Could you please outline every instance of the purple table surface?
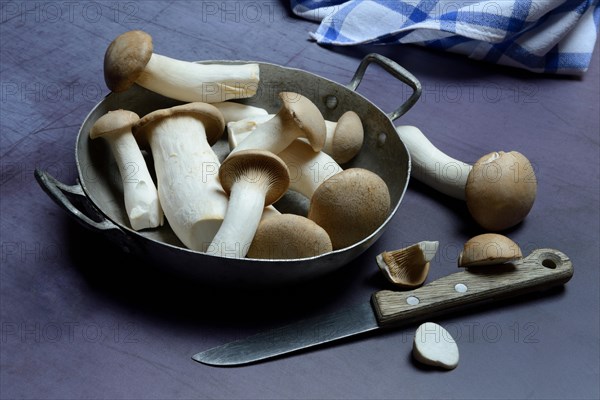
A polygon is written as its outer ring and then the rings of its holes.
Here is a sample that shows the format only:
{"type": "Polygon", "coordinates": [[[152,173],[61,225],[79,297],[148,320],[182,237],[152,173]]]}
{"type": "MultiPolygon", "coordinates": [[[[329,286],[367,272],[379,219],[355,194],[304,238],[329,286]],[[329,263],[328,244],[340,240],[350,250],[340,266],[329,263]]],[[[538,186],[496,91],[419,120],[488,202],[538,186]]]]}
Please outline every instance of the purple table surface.
{"type": "MultiPolygon", "coordinates": [[[[306,39],[316,23],[292,17],[287,2],[157,2],[2,2],[0,7],[1,85],[1,327],[0,396],[7,399],[272,398],[463,398],[599,398],[599,386],[599,103],[599,62],[597,50],[589,70],[581,79],[536,75],[411,46],[323,48],[306,39]],[[211,59],[259,60],[303,69],[344,84],[348,82],[362,57],[371,52],[381,53],[409,69],[423,84],[423,96],[401,123],[419,126],[434,143],[451,155],[468,163],[493,150],[520,150],[535,164],[539,187],[537,203],[524,223],[507,233],[528,253],[539,246],[559,249],[572,258],[575,276],[564,288],[437,319],[457,339],[461,360],[458,368],[450,372],[422,368],[413,362],[410,354],[415,326],[349,341],[255,365],[235,368],[214,368],[194,362],[190,357],[196,352],[291,321],[367,301],[373,291],[388,287],[373,261],[378,253],[422,240],[439,240],[441,246],[427,281],[455,272],[457,253],[466,239],[481,232],[470,220],[464,204],[437,194],[413,179],[389,231],[355,262],[320,280],[292,288],[255,292],[210,289],[154,270],[80,226],[46,196],[32,176],[35,168],[46,170],[68,185],[77,181],[73,140],[88,111],[108,93],[103,81],[102,58],[111,39],[129,29],[144,29],[154,37],[155,49],[162,54],[188,60],[211,59]]],[[[359,91],[386,111],[393,110],[409,91],[378,67],[370,67],[359,91]]]]}

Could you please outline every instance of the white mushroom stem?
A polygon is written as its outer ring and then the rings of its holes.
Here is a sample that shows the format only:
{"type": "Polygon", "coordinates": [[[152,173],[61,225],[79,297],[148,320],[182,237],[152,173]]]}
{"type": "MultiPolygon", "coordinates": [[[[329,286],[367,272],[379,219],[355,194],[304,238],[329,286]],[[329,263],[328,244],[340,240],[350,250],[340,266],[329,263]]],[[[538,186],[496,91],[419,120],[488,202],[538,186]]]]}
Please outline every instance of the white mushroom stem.
{"type": "Polygon", "coordinates": [[[228,142],[231,152],[240,143],[244,140],[261,124],[269,120],[275,116],[275,114],[268,114],[266,115],[249,117],[234,121],[228,122],[227,125],[228,142]]]}
{"type": "Polygon", "coordinates": [[[117,164],[122,179],[124,195],[125,208],[131,225],[134,230],[138,230],[157,227],[163,224],[163,214],[155,186],[140,149],[133,135],[130,131],[117,134],[103,136],[109,143],[117,164]]]}
{"type": "Polygon", "coordinates": [[[448,156],[435,147],[424,135],[419,129],[413,126],[398,126],[396,129],[401,139],[406,146],[410,154],[412,161],[412,170],[411,175],[420,181],[440,192],[450,196],[461,200],[465,200],[465,189],[472,166],[448,156]]]}
{"type": "Polygon", "coordinates": [[[237,121],[250,119],[253,118],[263,118],[269,115],[267,111],[262,108],[244,104],[230,101],[225,102],[212,103],[222,114],[226,124],[233,123],[237,121]]]}
{"type": "Polygon", "coordinates": [[[259,67],[256,63],[235,65],[225,64],[200,64],[174,59],[153,53],[141,75],[137,78],[136,83],[150,90],[171,98],[183,101],[192,102],[199,101],[209,103],[222,102],[230,99],[247,98],[256,94],[259,78],[259,67]]]}
{"type": "Polygon", "coordinates": [[[263,177],[257,178],[255,176],[250,179],[239,179],[232,186],[225,218],[219,230],[207,250],[207,254],[215,255],[234,258],[241,258],[245,257],[248,251],[259,224],[264,209],[266,193],[269,187],[269,181],[263,177]]]}
{"type": "Polygon", "coordinates": [[[227,206],[227,196],[221,187],[218,178],[218,173],[220,164],[217,156],[207,142],[203,124],[196,118],[185,115],[177,115],[157,121],[149,138],[157,176],[159,196],[163,209],[171,227],[180,240],[190,249],[204,251],[218,230],[224,218],[227,206]]]}
{"type": "Polygon", "coordinates": [[[232,149],[232,153],[243,150],[256,149],[268,150],[275,154],[277,154],[288,146],[293,140],[302,135],[301,131],[292,123],[278,115],[273,116],[262,123],[256,123],[253,127],[251,122],[248,122],[248,128],[252,128],[252,135],[246,135],[243,140],[237,141],[237,145],[232,149]]]}
{"type": "Polygon", "coordinates": [[[324,181],[341,172],[342,168],[329,155],[324,152],[314,152],[309,144],[299,139],[298,139],[277,155],[287,164],[290,174],[290,189],[300,193],[310,199],[316,190],[324,181]]]}

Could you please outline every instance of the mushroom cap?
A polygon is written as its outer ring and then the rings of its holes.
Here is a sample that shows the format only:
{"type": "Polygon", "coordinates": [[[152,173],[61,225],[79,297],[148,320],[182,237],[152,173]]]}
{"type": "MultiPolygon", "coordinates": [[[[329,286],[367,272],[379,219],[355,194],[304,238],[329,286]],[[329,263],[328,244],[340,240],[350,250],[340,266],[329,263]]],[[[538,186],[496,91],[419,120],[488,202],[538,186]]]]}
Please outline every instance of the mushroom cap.
{"type": "Polygon", "coordinates": [[[347,111],[338,120],[332,141],[332,158],[340,164],[346,163],[356,156],[362,147],[364,138],[364,129],[360,117],[353,111],[347,111]]]}
{"type": "Polygon", "coordinates": [[[92,140],[102,136],[131,131],[132,127],[140,118],[137,113],[127,110],[119,109],[114,111],[110,111],[102,116],[95,122],[90,131],[89,135],[92,140]]]}
{"type": "Polygon", "coordinates": [[[142,72],[152,55],[153,51],[152,37],[144,31],[138,30],[133,30],[124,33],[115,38],[107,48],[104,59],[104,76],[107,87],[114,92],[121,92],[127,90],[135,82],[142,72]]]}
{"type": "Polygon", "coordinates": [[[247,256],[251,258],[264,259],[293,259],[313,257],[332,251],[332,243],[326,231],[310,219],[294,214],[282,214],[278,215],[274,215],[261,221],[248,252],[247,256]]]}
{"type": "Polygon", "coordinates": [[[506,236],[493,233],[488,233],[476,236],[468,240],[465,244],[459,256],[458,263],[459,267],[483,266],[501,264],[513,261],[522,258],[522,253],[519,245],[506,236]]]}
{"type": "Polygon", "coordinates": [[[163,119],[179,115],[185,115],[195,117],[203,123],[205,129],[207,142],[212,146],[220,138],[224,131],[225,125],[223,117],[220,111],[215,107],[210,104],[201,102],[194,102],[163,109],[156,110],[142,117],[133,127],[133,133],[140,144],[145,147],[147,144],[147,135],[153,125],[163,119]]]}
{"type": "Polygon", "coordinates": [[[474,220],[485,229],[492,231],[498,231],[514,226],[523,220],[531,209],[535,200],[537,189],[537,183],[533,168],[529,160],[519,152],[513,151],[505,153],[501,151],[491,153],[484,156],[477,161],[469,174],[465,190],[467,206],[474,220]]]}
{"type": "Polygon", "coordinates": [[[311,199],[308,217],[322,227],[330,236],[334,249],[344,248],[358,242],[377,230],[389,215],[391,199],[387,185],[377,174],[362,168],[349,168],[335,175],[324,182],[318,187],[311,199]]]}
{"type": "Polygon", "coordinates": [[[297,93],[291,92],[282,92],[278,94],[283,103],[282,108],[278,114],[287,119],[292,119],[308,140],[315,152],[321,151],[325,144],[326,136],[326,127],[324,119],[321,113],[314,103],[307,98],[297,93]]]}
{"type": "Polygon", "coordinates": [[[280,199],[288,189],[290,181],[289,171],[283,160],[271,152],[262,150],[242,150],[227,157],[223,162],[219,170],[219,179],[224,190],[229,195],[232,187],[235,182],[242,180],[246,180],[250,182],[262,183],[267,185],[267,190],[265,198],[265,207],[280,199]]]}

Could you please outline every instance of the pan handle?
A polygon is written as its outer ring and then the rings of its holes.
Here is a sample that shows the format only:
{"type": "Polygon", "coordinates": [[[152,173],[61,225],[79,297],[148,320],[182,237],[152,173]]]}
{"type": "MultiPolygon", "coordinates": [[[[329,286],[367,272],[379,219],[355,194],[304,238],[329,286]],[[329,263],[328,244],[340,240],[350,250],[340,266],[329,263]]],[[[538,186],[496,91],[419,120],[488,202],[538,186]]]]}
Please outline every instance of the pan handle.
{"type": "Polygon", "coordinates": [[[409,86],[413,89],[412,95],[402,104],[395,110],[387,114],[388,118],[394,121],[406,113],[418,100],[421,95],[422,88],[420,83],[412,74],[395,62],[388,58],[375,53],[371,53],[364,57],[347,87],[355,92],[361,82],[367,68],[369,64],[373,62],[379,65],[385,70],[393,76],[409,86]]]}
{"type": "Polygon", "coordinates": [[[103,232],[110,231],[117,231],[124,234],[120,228],[101,214],[91,203],[83,191],[82,187],[79,183],[72,186],[67,185],[57,180],[46,172],[36,169],[35,172],[35,177],[42,188],[56,203],[64,209],[80,223],[85,227],[95,231],[103,232]],[[84,200],[84,208],[91,214],[93,213],[101,221],[95,221],[76,207],[66,195],[73,195],[84,200]]]}

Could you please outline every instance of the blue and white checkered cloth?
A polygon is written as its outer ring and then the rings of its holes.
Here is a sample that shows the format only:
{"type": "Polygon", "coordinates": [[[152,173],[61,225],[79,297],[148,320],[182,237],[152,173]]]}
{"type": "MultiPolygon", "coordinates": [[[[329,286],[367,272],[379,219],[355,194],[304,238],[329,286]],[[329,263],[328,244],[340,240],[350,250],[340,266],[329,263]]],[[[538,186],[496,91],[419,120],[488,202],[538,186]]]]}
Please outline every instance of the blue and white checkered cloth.
{"type": "Polygon", "coordinates": [[[291,0],[292,10],[298,16],[320,22],[317,31],[309,35],[320,44],[340,45],[412,43],[463,54],[475,59],[522,68],[537,72],[578,75],[586,71],[590,63],[598,31],[600,12],[597,0],[497,0],[491,1],[457,0],[410,0],[406,1],[394,0],[291,0]]]}

